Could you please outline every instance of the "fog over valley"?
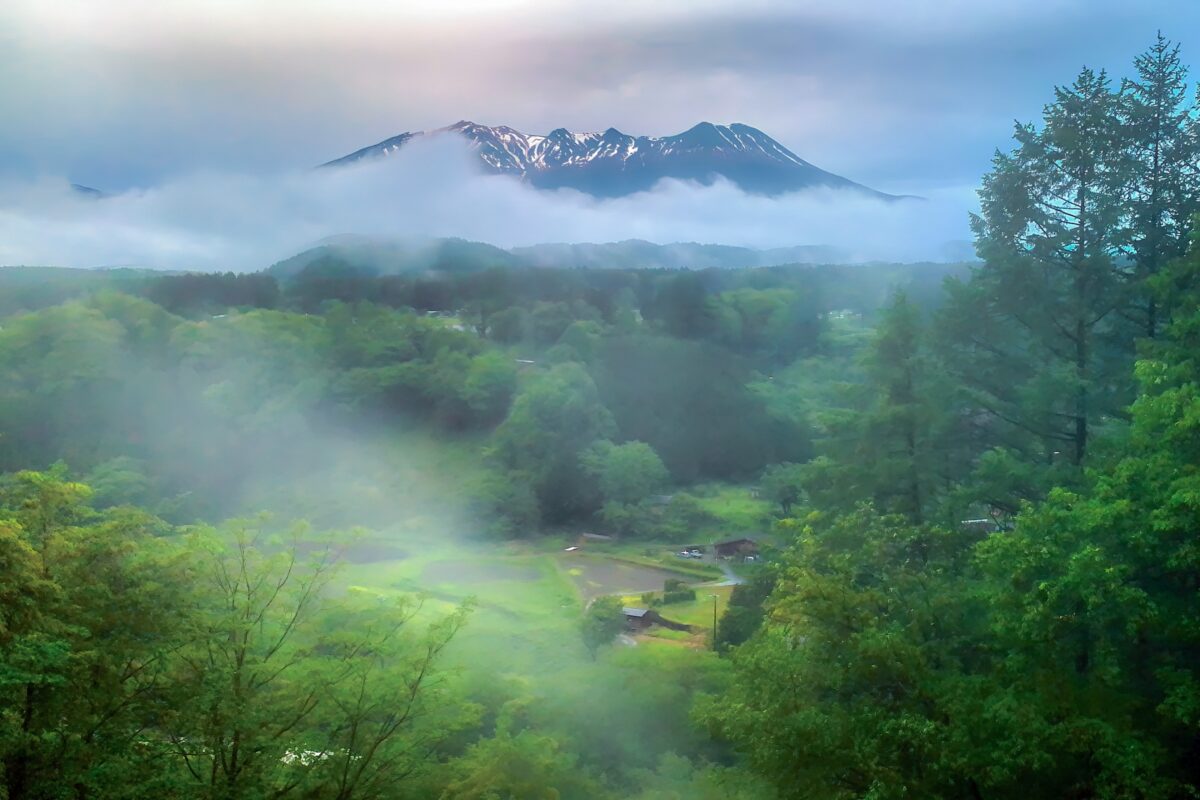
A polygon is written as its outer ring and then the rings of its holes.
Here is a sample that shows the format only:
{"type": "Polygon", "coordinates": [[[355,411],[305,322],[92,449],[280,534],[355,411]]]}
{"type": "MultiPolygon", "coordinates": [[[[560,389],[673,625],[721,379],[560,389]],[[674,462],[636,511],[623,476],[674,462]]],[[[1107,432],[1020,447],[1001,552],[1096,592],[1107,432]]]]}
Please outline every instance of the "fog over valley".
{"type": "Polygon", "coordinates": [[[846,261],[958,260],[968,251],[967,213],[974,203],[971,189],[936,191],[922,200],[883,201],[848,189],[816,188],[773,197],[748,193],[721,179],[709,187],[666,179],[649,191],[601,200],[570,189],[538,190],[511,177],[483,175],[460,140],[414,141],[393,155],[333,169],[300,169],[272,174],[195,173],[157,185],[96,197],[74,190],[64,178],[0,183],[0,264],[84,266],[133,266],[168,269],[257,271],[331,236],[349,233],[381,238],[458,237],[509,247],[554,242],[602,242],[642,239],[658,243],[702,242],[765,248],[808,245],[835,247],[846,261]]]}

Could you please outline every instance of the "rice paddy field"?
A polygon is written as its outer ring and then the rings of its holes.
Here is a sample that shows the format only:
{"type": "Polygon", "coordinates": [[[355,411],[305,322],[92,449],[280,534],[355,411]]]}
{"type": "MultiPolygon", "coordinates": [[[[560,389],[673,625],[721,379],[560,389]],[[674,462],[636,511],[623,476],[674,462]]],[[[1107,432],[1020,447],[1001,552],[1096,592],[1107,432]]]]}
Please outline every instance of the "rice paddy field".
{"type": "MultiPolygon", "coordinates": [[[[485,662],[491,670],[506,674],[530,676],[562,669],[587,657],[577,627],[585,604],[602,595],[632,596],[634,606],[641,593],[661,591],[665,579],[696,580],[691,575],[615,560],[601,554],[571,552],[519,543],[493,543],[484,548],[445,543],[405,544],[376,541],[362,547],[364,552],[373,551],[398,555],[368,563],[345,563],[340,581],[346,590],[382,597],[417,596],[425,603],[421,614],[430,620],[467,602],[473,607],[468,623],[452,645],[451,657],[465,668],[485,662]]],[[[678,606],[689,623],[700,614],[678,606]]],[[[386,532],[370,535],[385,541],[386,532]]],[[[717,587],[727,597],[728,587],[717,587]]],[[[711,616],[711,600],[705,607],[711,616]]]]}
{"type": "MultiPolygon", "coordinates": [[[[312,521],[315,541],[322,531],[359,525],[344,548],[335,590],[386,601],[417,597],[422,605],[417,625],[435,620],[466,604],[472,609],[467,622],[450,646],[447,657],[466,673],[485,665],[488,675],[522,680],[552,674],[590,660],[579,632],[579,619],[586,605],[600,596],[617,595],[638,606],[644,593],[660,593],[667,578],[696,584],[722,580],[721,571],[711,564],[677,558],[678,544],[635,542],[590,543],[579,550],[566,549],[576,543],[572,533],[511,541],[488,539],[469,511],[467,486],[479,470],[478,441],[449,442],[414,433],[390,441],[371,443],[336,441],[324,451],[320,468],[308,472],[304,481],[269,486],[258,495],[260,505],[289,510],[312,521]]],[[[718,613],[723,613],[731,587],[698,588],[696,602],[662,607],[665,616],[707,630],[711,629],[712,594],[718,594],[718,613]]],[[[639,645],[706,646],[707,635],[656,629],[653,637],[638,636],[639,645]]],[[[743,490],[710,488],[707,504],[739,499],[738,516],[751,517],[755,510],[743,490]]]]}

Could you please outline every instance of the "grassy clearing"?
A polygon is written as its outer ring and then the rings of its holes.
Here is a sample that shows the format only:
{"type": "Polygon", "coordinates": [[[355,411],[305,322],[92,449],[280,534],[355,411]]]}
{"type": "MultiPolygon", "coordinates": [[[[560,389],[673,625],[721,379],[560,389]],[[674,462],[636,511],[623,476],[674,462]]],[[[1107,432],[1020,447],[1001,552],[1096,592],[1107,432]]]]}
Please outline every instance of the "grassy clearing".
{"type": "MultiPolygon", "coordinates": [[[[718,619],[725,613],[733,587],[729,586],[699,586],[695,588],[697,599],[693,601],[655,606],[655,610],[668,619],[710,630],[712,626],[713,604],[711,595],[717,595],[717,611],[718,619]]],[[[624,595],[621,601],[627,605],[642,606],[644,602],[640,595],[624,595]]],[[[663,593],[657,591],[653,597],[660,599],[663,593]]]]}
{"type": "Polygon", "coordinates": [[[713,541],[763,533],[769,530],[772,523],[770,503],[753,495],[754,486],[709,483],[695,487],[692,491],[703,510],[717,520],[705,530],[713,541]]]}
{"type": "Polygon", "coordinates": [[[658,610],[663,616],[676,621],[711,629],[713,602],[711,595],[717,595],[717,613],[718,619],[725,613],[733,587],[729,586],[696,587],[697,599],[693,601],[660,606],[658,610]]]}
{"type": "Polygon", "coordinates": [[[576,591],[559,570],[553,554],[530,552],[479,553],[459,546],[426,547],[405,560],[353,566],[346,571],[345,580],[356,589],[381,596],[424,594],[430,618],[469,601],[475,606],[467,625],[451,647],[450,657],[463,668],[485,667],[496,674],[540,675],[577,661],[585,656],[577,628],[581,605],[576,591]]]}
{"type": "MultiPolygon", "coordinates": [[[[729,586],[696,586],[697,600],[688,602],[653,606],[664,618],[693,626],[693,631],[679,631],[656,626],[638,634],[635,638],[640,642],[654,641],[676,647],[684,646],[697,650],[710,649],[713,620],[713,604],[712,595],[716,595],[718,620],[725,613],[733,587],[729,586]]],[[[626,605],[641,607],[647,604],[640,595],[623,595],[622,602],[626,605]]],[[[654,598],[661,598],[661,592],[656,592],[654,598]]]]}

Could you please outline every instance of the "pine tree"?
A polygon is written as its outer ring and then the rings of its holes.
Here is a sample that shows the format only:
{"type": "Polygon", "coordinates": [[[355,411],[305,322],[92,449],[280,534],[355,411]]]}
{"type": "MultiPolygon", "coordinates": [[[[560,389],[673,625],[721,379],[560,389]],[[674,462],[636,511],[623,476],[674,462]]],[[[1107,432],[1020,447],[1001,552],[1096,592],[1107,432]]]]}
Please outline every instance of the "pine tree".
{"type": "Polygon", "coordinates": [[[944,371],[929,351],[920,310],[899,290],[885,309],[863,363],[865,381],[849,390],[852,407],[828,422],[829,437],[822,443],[822,456],[798,468],[781,465],[764,476],[764,488],[781,500],[785,515],[799,498],[786,496],[789,491],[806,495],[808,503],[818,509],[848,511],[870,501],[881,512],[901,515],[916,525],[932,519],[953,476],[960,476],[966,467],[955,463],[962,456],[961,421],[952,389],[946,384],[944,371]]]}
{"type": "Polygon", "coordinates": [[[946,403],[947,395],[936,388],[937,376],[924,345],[924,331],[919,311],[902,292],[897,292],[890,306],[885,309],[866,365],[869,385],[875,400],[864,416],[858,457],[869,474],[870,496],[878,508],[901,514],[918,524],[926,520],[940,490],[946,485],[942,472],[952,417],[946,403]]]}
{"type": "Polygon", "coordinates": [[[1114,259],[1120,254],[1123,188],[1129,175],[1117,118],[1117,98],[1105,73],[1084,68],[1071,86],[1056,88],[1054,102],[1045,107],[1042,128],[1018,124],[1015,130],[1016,148],[1011,154],[997,154],[980,191],[981,214],[972,218],[978,252],[986,263],[971,279],[976,318],[989,318],[1005,331],[1006,341],[995,342],[981,352],[985,368],[974,362],[964,366],[963,377],[985,395],[984,409],[1051,443],[1065,443],[1072,463],[1080,464],[1086,455],[1091,428],[1099,416],[1121,406],[1101,342],[1121,299],[1114,259]]]}
{"type": "Polygon", "coordinates": [[[1187,68],[1180,61],[1179,48],[1160,33],[1152,46],[1135,60],[1138,78],[1123,81],[1120,111],[1131,168],[1128,199],[1127,250],[1132,265],[1128,275],[1133,284],[1136,320],[1148,338],[1155,338],[1161,326],[1160,307],[1148,284],[1170,261],[1183,255],[1186,249],[1193,216],[1200,208],[1200,128],[1188,99],[1187,68]]]}

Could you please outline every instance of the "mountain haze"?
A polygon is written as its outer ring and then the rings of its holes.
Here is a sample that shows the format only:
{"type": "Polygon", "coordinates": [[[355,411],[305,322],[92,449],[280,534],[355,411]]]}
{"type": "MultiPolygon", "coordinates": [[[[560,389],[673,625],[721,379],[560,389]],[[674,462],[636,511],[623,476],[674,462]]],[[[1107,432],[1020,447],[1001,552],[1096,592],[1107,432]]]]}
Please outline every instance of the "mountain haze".
{"type": "Polygon", "coordinates": [[[368,274],[433,273],[465,273],[500,267],[509,268],[630,269],[697,269],[720,268],[729,269],[797,264],[835,263],[848,261],[845,254],[832,247],[806,246],[765,249],[694,243],[657,244],[641,240],[601,243],[552,243],[503,249],[484,243],[455,238],[422,238],[399,240],[380,240],[355,236],[343,236],[331,239],[271,266],[268,271],[280,279],[294,278],[302,273],[325,269],[336,271],[348,269],[368,274]]]}

